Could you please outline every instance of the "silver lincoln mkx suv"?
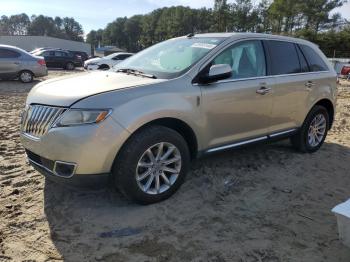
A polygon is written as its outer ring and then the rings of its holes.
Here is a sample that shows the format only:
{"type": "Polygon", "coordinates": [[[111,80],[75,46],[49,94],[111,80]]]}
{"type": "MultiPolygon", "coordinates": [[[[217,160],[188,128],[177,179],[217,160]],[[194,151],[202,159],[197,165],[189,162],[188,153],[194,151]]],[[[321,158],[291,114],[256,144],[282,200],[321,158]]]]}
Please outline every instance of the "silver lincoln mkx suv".
{"type": "Polygon", "coordinates": [[[336,96],[336,74],[323,54],[316,45],[304,40],[271,35],[244,33],[218,33],[214,34],[198,34],[172,39],[153,46],[125,60],[110,71],[92,72],[45,81],[34,87],[28,96],[21,126],[21,138],[31,164],[48,177],[64,180],[69,183],[74,181],[109,177],[114,185],[130,198],[140,203],[153,203],[167,198],[173,194],[183,182],[191,159],[206,154],[265,140],[290,137],[293,146],[303,152],[312,153],[320,148],[333,122],[336,96]]]}

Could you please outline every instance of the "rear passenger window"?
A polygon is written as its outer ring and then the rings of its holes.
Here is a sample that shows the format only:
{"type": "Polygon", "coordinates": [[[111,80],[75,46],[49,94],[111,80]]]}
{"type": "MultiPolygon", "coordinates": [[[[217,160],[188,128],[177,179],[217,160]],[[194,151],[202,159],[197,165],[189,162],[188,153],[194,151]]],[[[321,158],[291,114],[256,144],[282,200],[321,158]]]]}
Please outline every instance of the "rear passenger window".
{"type": "Polygon", "coordinates": [[[271,63],[271,75],[277,75],[288,74],[299,73],[301,72],[300,67],[297,51],[294,43],[279,41],[272,41],[267,41],[268,44],[271,63]]]}
{"type": "Polygon", "coordinates": [[[18,58],[20,55],[21,54],[12,50],[4,49],[0,49],[0,58],[18,58]]]}
{"type": "Polygon", "coordinates": [[[314,72],[321,71],[328,71],[328,67],[327,66],[320,56],[316,53],[317,52],[310,47],[305,45],[300,45],[300,47],[302,51],[306,58],[310,68],[310,71],[314,72]]]}
{"type": "Polygon", "coordinates": [[[266,75],[266,67],[264,50],[261,41],[245,41],[234,45],[224,51],[220,54],[212,61],[212,65],[221,64],[227,64],[231,66],[232,70],[232,77],[230,78],[237,79],[264,76],[266,75]]]}

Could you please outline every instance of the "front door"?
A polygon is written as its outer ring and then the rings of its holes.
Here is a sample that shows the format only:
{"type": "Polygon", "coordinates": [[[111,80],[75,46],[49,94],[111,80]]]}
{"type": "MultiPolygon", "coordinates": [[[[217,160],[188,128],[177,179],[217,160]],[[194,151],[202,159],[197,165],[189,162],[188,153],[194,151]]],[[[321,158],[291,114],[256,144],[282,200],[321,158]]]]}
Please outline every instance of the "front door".
{"type": "Polygon", "coordinates": [[[264,139],[268,133],[269,129],[272,105],[272,96],[271,92],[274,81],[271,77],[266,77],[266,66],[264,49],[261,40],[250,40],[237,43],[226,49],[213,60],[211,65],[218,64],[229,64],[232,68],[232,78],[212,83],[208,85],[201,85],[202,97],[202,112],[206,120],[207,132],[207,144],[208,148],[213,148],[219,146],[242,141],[264,139]]]}

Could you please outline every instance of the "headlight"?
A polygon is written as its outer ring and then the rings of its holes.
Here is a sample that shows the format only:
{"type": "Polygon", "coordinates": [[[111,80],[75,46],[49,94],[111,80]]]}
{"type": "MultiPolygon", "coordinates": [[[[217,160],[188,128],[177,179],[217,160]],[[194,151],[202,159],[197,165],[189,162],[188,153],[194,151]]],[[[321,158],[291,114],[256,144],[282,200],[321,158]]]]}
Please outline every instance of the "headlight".
{"type": "Polygon", "coordinates": [[[62,115],[57,121],[54,125],[53,127],[59,127],[77,125],[86,124],[90,124],[102,122],[104,120],[110,115],[111,111],[110,109],[98,110],[76,109],[69,109],[69,110],[62,114],[62,115]]]}
{"type": "Polygon", "coordinates": [[[90,66],[98,65],[98,63],[88,63],[85,65],[90,66]]]}

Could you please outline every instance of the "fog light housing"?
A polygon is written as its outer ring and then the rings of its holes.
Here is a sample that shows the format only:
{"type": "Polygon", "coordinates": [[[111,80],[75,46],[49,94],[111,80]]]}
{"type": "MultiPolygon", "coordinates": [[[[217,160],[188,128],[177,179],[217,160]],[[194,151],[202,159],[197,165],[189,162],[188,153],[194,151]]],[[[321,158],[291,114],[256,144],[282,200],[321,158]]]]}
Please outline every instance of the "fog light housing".
{"type": "Polygon", "coordinates": [[[54,167],[53,170],[54,174],[55,174],[62,177],[69,178],[73,176],[75,172],[76,168],[77,165],[75,163],[71,163],[60,161],[55,161],[54,167]]]}

